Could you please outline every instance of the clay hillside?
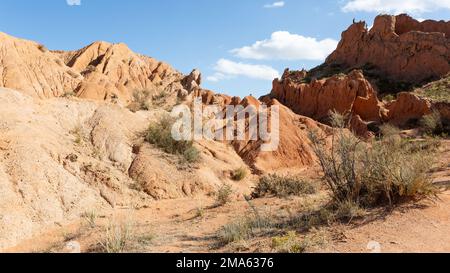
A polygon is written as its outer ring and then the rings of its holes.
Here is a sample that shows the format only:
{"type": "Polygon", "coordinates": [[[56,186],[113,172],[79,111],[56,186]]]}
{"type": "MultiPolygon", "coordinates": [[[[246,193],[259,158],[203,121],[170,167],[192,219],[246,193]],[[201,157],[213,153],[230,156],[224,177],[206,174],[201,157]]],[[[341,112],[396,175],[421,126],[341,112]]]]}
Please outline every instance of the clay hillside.
{"type": "Polygon", "coordinates": [[[366,252],[368,242],[375,241],[387,252],[449,251],[450,164],[450,22],[429,20],[420,22],[406,15],[380,15],[369,30],[365,22],[356,22],[343,32],[341,42],[324,64],[309,71],[285,71],[281,79],[274,79],[271,92],[263,97],[232,97],[202,88],[202,74],[196,69],[186,76],[167,64],[133,52],[124,44],[97,42],[75,51],[51,51],[41,44],[0,33],[0,251],[15,252],[309,252],[366,252]],[[170,135],[172,121],[167,115],[175,105],[190,105],[200,96],[204,105],[280,106],[280,142],[277,151],[264,152],[260,149],[264,142],[251,140],[249,136],[240,141],[174,141],[170,135]]]}

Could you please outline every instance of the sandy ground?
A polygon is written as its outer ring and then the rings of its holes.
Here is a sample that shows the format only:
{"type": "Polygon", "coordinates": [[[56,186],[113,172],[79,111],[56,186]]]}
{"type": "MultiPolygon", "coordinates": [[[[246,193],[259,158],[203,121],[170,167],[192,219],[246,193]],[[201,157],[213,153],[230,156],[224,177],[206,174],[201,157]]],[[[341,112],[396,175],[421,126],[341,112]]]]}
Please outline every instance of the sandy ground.
{"type": "MultiPolygon", "coordinates": [[[[127,223],[133,226],[133,241],[130,245],[130,252],[164,253],[169,252],[266,252],[275,251],[269,246],[274,234],[267,235],[231,246],[222,246],[217,243],[217,234],[221,227],[248,214],[251,210],[250,204],[246,200],[237,200],[221,207],[214,207],[215,198],[206,196],[193,199],[183,199],[159,201],[139,210],[128,208],[117,209],[102,215],[96,215],[96,227],[89,226],[86,219],[81,219],[69,225],[56,228],[7,250],[7,252],[64,252],[67,242],[74,241],[80,243],[82,252],[93,252],[100,251],[100,243],[105,234],[105,228],[113,222],[127,223]]],[[[315,251],[338,252],[372,252],[374,249],[368,248],[369,243],[375,244],[375,250],[383,252],[450,252],[450,190],[445,190],[436,202],[423,201],[413,205],[404,205],[391,212],[379,214],[375,217],[360,222],[347,225],[342,224],[326,227],[326,232],[330,235],[326,245],[315,251]]],[[[253,200],[251,204],[262,212],[277,216],[297,212],[305,202],[305,198],[298,197],[289,199],[267,198],[253,200]]],[[[450,186],[450,141],[445,141],[439,166],[433,175],[436,182],[443,186],[450,186]]]]}

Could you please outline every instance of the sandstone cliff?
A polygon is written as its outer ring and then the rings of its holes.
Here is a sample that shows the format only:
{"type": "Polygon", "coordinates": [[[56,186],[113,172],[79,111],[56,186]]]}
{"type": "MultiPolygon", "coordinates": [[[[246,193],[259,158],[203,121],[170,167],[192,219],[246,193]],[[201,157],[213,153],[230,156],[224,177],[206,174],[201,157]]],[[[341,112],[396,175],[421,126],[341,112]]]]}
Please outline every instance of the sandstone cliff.
{"type": "Polygon", "coordinates": [[[326,66],[337,65],[344,69],[355,68],[361,68],[365,66],[373,66],[378,76],[400,82],[405,82],[417,84],[434,79],[438,79],[450,71],[450,21],[435,21],[429,20],[420,22],[404,14],[396,16],[383,15],[376,17],[373,27],[369,30],[365,22],[354,23],[342,34],[342,38],[336,50],[326,59],[326,66]]]}

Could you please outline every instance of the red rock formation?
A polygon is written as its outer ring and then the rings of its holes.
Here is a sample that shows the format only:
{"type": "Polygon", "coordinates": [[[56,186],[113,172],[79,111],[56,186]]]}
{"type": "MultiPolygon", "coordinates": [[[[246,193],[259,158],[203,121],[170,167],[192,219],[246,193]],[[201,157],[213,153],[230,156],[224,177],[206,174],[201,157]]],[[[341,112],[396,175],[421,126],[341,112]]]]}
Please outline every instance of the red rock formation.
{"type": "Polygon", "coordinates": [[[359,68],[369,64],[375,66],[381,76],[393,80],[414,83],[419,83],[434,78],[440,78],[450,71],[450,22],[428,20],[421,23],[406,15],[393,16],[384,15],[376,17],[373,28],[369,31],[365,22],[354,23],[343,34],[337,49],[327,58],[326,65],[338,64],[346,68],[359,68]]]}
{"type": "Polygon", "coordinates": [[[432,111],[432,107],[431,103],[427,100],[419,97],[413,94],[404,92],[397,95],[397,100],[387,105],[387,109],[389,110],[388,117],[388,121],[396,125],[402,125],[411,120],[415,119],[419,119],[426,115],[430,114],[432,111]]]}
{"type": "Polygon", "coordinates": [[[371,138],[372,135],[368,128],[368,122],[375,122],[379,123],[390,122],[398,126],[403,126],[410,121],[419,119],[435,110],[439,111],[444,119],[449,120],[450,115],[448,103],[437,103],[408,92],[399,93],[396,100],[386,104],[379,101],[374,90],[370,84],[359,71],[353,71],[347,76],[336,75],[332,77],[319,80],[314,80],[310,83],[304,83],[303,75],[300,79],[298,73],[290,72],[286,72],[281,80],[276,79],[273,83],[273,89],[270,97],[275,98],[298,114],[309,117],[318,121],[327,121],[330,111],[335,110],[344,114],[351,114],[350,127],[356,134],[364,138],[371,138]]]}
{"type": "MultiPolygon", "coordinates": [[[[242,141],[233,141],[232,143],[236,151],[247,164],[253,168],[253,170],[259,173],[270,173],[270,172],[287,170],[291,171],[295,170],[299,171],[316,165],[316,156],[312,148],[308,135],[310,131],[314,131],[324,136],[331,135],[332,129],[309,118],[295,114],[288,108],[280,104],[277,100],[266,98],[263,100],[269,108],[278,105],[280,110],[279,114],[280,118],[279,123],[280,135],[279,146],[274,152],[265,152],[261,151],[261,146],[265,143],[261,140],[257,141],[248,140],[242,141]]],[[[259,106],[261,102],[252,97],[247,97],[242,100],[241,105],[246,106],[250,105],[259,106]]],[[[272,124],[269,124],[269,130],[272,130],[272,124]]]]}
{"type": "Polygon", "coordinates": [[[330,78],[319,80],[314,80],[310,83],[301,83],[298,78],[287,77],[280,80],[276,79],[273,83],[273,88],[271,96],[290,108],[297,114],[309,117],[319,121],[328,118],[330,111],[336,110],[341,113],[352,113],[360,116],[363,120],[370,121],[381,121],[382,117],[381,105],[376,96],[376,93],[370,84],[364,77],[360,71],[354,71],[347,76],[343,76],[337,75],[330,78]]]}

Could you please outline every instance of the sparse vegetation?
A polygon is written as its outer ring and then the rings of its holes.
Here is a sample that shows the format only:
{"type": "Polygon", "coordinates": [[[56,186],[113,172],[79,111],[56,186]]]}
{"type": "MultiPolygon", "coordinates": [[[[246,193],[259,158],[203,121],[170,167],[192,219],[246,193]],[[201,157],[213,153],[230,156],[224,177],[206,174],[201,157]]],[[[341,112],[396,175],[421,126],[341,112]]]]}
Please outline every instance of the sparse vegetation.
{"type": "Polygon", "coordinates": [[[285,236],[281,236],[272,238],[272,248],[276,250],[277,252],[282,253],[304,253],[317,247],[320,247],[326,244],[327,240],[326,232],[318,230],[320,231],[313,231],[309,234],[303,238],[299,238],[295,231],[288,232],[285,236]]]}
{"type": "Polygon", "coordinates": [[[79,124],[70,132],[75,138],[74,140],[75,144],[79,145],[83,143],[84,139],[84,133],[83,128],[81,124],[79,124]]]}
{"type": "Polygon", "coordinates": [[[194,218],[204,218],[205,212],[205,211],[203,207],[200,207],[196,209],[196,213],[194,218]]]}
{"type": "Polygon", "coordinates": [[[151,92],[148,90],[135,90],[133,93],[133,102],[128,105],[128,109],[133,112],[144,111],[148,111],[151,107],[151,92]]]}
{"type": "Polygon", "coordinates": [[[395,99],[396,101],[396,96],[392,94],[388,94],[383,97],[383,101],[390,102],[394,101],[395,99]]]}
{"type": "Polygon", "coordinates": [[[160,102],[166,98],[168,94],[164,89],[163,91],[158,94],[154,95],[152,98],[154,102],[160,102]]]}
{"type": "Polygon", "coordinates": [[[65,98],[69,98],[74,97],[76,96],[75,92],[71,91],[67,91],[69,92],[64,93],[63,97],[65,98]]]}
{"type": "Polygon", "coordinates": [[[94,211],[85,211],[81,216],[87,223],[90,226],[88,227],[95,228],[96,226],[96,221],[98,217],[97,213],[94,211]]]}
{"type": "Polygon", "coordinates": [[[193,163],[197,162],[200,158],[200,154],[198,150],[192,145],[194,145],[192,141],[185,141],[183,140],[179,141],[175,140],[172,136],[172,127],[174,123],[174,120],[168,116],[163,116],[159,121],[150,125],[147,131],[146,136],[146,141],[156,146],[164,151],[164,152],[180,156],[182,159],[188,163],[193,163]]]}
{"type": "Polygon", "coordinates": [[[401,132],[399,128],[388,123],[389,124],[385,124],[380,127],[380,130],[382,137],[387,138],[389,138],[400,135],[401,132]]]}
{"type": "Polygon", "coordinates": [[[151,234],[144,234],[146,235],[142,235],[137,238],[137,242],[142,245],[148,245],[152,243],[155,239],[155,235],[151,234]]]}
{"type": "Polygon", "coordinates": [[[433,82],[420,89],[416,90],[416,93],[420,95],[421,96],[428,98],[436,102],[445,102],[450,103],[450,75],[446,75],[448,76],[440,80],[435,82],[433,82]]]}
{"type": "Polygon", "coordinates": [[[235,181],[240,181],[244,180],[247,176],[248,175],[247,170],[246,168],[242,167],[233,171],[232,175],[232,179],[235,181]]]}
{"type": "Polygon", "coordinates": [[[432,149],[424,149],[423,146],[417,147],[417,143],[405,141],[399,138],[387,137],[370,145],[363,143],[352,134],[345,130],[347,118],[334,112],[331,116],[333,126],[337,129],[333,135],[330,149],[327,148],[323,139],[313,132],[310,133],[310,138],[323,170],[326,183],[332,194],[332,198],[336,204],[348,202],[364,208],[387,204],[391,206],[405,200],[435,197],[437,192],[428,174],[432,167],[433,155],[432,149]]]}
{"type": "Polygon", "coordinates": [[[222,206],[230,202],[231,201],[231,197],[233,193],[233,190],[231,186],[229,185],[224,185],[217,191],[216,202],[217,206],[222,206]]]}
{"type": "Polygon", "coordinates": [[[235,242],[244,241],[254,237],[271,229],[273,226],[269,218],[261,217],[254,215],[252,216],[244,217],[240,218],[233,222],[226,225],[220,230],[218,235],[220,243],[226,245],[235,242]]]}
{"type": "Polygon", "coordinates": [[[443,133],[444,129],[440,113],[438,111],[434,111],[434,112],[430,114],[425,116],[420,120],[420,124],[421,128],[425,134],[432,135],[439,135],[443,133]]]}
{"type": "Polygon", "coordinates": [[[278,197],[299,196],[304,195],[313,194],[317,192],[316,188],[312,182],[296,177],[285,176],[281,176],[274,174],[270,174],[272,175],[263,176],[259,181],[252,195],[255,199],[267,195],[273,195],[278,197]]]}
{"type": "Polygon", "coordinates": [[[130,223],[120,223],[112,222],[106,227],[104,237],[100,243],[101,251],[107,253],[121,253],[125,252],[132,239],[132,227],[130,223]]]}

